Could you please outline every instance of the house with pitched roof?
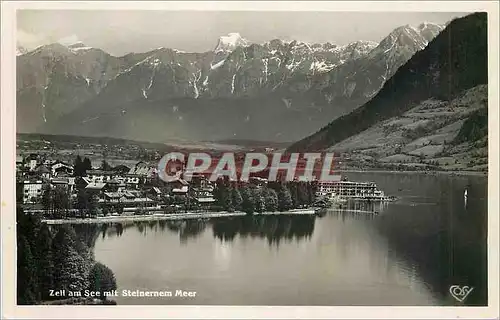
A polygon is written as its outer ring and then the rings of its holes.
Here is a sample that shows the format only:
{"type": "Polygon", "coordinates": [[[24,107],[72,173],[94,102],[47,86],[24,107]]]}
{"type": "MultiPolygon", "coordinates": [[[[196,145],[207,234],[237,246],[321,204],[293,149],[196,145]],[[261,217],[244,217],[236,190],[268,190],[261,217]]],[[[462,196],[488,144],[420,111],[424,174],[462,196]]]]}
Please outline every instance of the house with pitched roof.
{"type": "Polygon", "coordinates": [[[65,174],[72,175],[74,171],[74,167],[68,164],[61,161],[57,161],[51,165],[52,176],[56,176],[60,174],[65,174]]]}

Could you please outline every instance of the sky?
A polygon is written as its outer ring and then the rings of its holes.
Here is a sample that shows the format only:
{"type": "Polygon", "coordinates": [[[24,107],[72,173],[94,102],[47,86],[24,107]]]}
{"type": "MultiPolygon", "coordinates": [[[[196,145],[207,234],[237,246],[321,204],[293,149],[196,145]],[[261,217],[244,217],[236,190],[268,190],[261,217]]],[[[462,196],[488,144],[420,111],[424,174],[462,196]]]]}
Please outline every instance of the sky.
{"type": "Polygon", "coordinates": [[[241,11],[237,12],[225,11],[203,11],[127,10],[18,10],[17,15],[17,42],[31,49],[42,44],[57,42],[61,38],[83,41],[86,45],[100,48],[114,55],[123,55],[130,52],[143,52],[161,47],[173,48],[193,52],[202,52],[211,50],[215,47],[220,36],[235,32],[251,42],[260,43],[278,38],[285,40],[297,40],[313,43],[322,43],[327,42],[342,45],[359,40],[369,40],[379,42],[394,29],[405,24],[416,26],[423,22],[430,22],[444,24],[454,18],[466,15],[466,13],[440,12],[299,12],[241,11]]]}

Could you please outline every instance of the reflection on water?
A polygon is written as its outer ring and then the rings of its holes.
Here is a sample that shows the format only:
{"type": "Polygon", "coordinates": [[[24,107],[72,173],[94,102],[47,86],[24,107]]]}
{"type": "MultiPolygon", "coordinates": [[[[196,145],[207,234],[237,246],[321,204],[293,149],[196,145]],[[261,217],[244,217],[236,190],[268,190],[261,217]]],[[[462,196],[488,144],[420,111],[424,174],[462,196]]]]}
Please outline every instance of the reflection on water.
{"type": "Polygon", "coordinates": [[[378,214],[382,213],[386,210],[390,203],[391,202],[382,202],[360,201],[349,201],[339,206],[341,207],[336,207],[329,209],[330,212],[347,213],[353,214],[357,215],[358,214],[363,217],[371,218],[378,214]]]}
{"type": "Polygon", "coordinates": [[[311,236],[314,230],[315,216],[311,215],[304,215],[288,216],[284,215],[274,216],[262,216],[255,216],[233,217],[213,219],[185,220],[136,222],[114,223],[106,223],[98,225],[86,225],[88,224],[75,225],[76,230],[81,234],[93,234],[94,241],[100,236],[104,239],[112,237],[119,237],[123,235],[124,230],[135,229],[141,235],[146,236],[151,232],[155,233],[159,231],[163,232],[167,231],[178,235],[181,243],[186,243],[190,239],[194,239],[202,233],[209,224],[215,237],[224,241],[232,241],[237,236],[242,238],[251,237],[265,238],[271,244],[278,244],[282,240],[298,240],[311,236]]]}
{"type": "Polygon", "coordinates": [[[94,246],[96,259],[102,261],[115,272],[119,289],[168,290],[180,289],[198,291],[194,299],[168,298],[142,298],[120,297],[116,299],[119,304],[163,304],[302,305],[461,305],[448,294],[449,285],[472,285],[475,289],[464,303],[468,305],[487,305],[486,238],[486,179],[470,177],[449,177],[361,174],[348,177],[353,180],[374,180],[384,191],[401,199],[390,204],[370,203],[348,203],[343,210],[331,209],[322,217],[306,215],[252,216],[199,220],[136,222],[78,226],[78,232],[94,246]],[[464,206],[463,189],[468,187],[468,204],[464,206]]]}
{"type": "Polygon", "coordinates": [[[226,241],[232,241],[237,235],[242,238],[252,237],[266,238],[269,244],[274,244],[279,245],[281,240],[286,240],[290,241],[294,239],[299,240],[310,237],[314,231],[315,217],[307,215],[301,216],[247,216],[235,219],[231,218],[212,220],[212,226],[213,234],[218,239],[226,241]]]}
{"type": "Polygon", "coordinates": [[[447,304],[459,304],[449,296],[449,285],[474,286],[474,294],[470,294],[464,304],[469,305],[487,305],[487,177],[465,176],[409,175],[365,173],[351,175],[356,179],[376,180],[379,186],[391,194],[395,194],[403,199],[391,205],[375,222],[375,228],[388,239],[390,246],[404,259],[417,268],[421,277],[431,284],[435,294],[447,304]],[[463,195],[467,188],[468,194],[466,202],[463,195]]]}

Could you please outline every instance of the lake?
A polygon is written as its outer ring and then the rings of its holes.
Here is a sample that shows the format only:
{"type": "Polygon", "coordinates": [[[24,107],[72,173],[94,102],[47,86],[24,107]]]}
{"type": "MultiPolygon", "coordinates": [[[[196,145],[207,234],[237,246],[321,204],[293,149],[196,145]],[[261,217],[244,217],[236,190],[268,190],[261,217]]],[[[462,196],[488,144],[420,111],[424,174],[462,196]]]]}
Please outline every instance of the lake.
{"type": "Polygon", "coordinates": [[[93,241],[95,258],[114,270],[119,290],[170,291],[181,290],[197,292],[195,297],[114,297],[118,304],[263,305],[333,305],[340,306],[363,305],[406,305],[410,306],[455,305],[487,305],[487,177],[390,173],[347,173],[349,180],[360,181],[374,181],[386,194],[398,196],[398,201],[381,206],[356,204],[354,210],[379,211],[378,215],[347,211],[332,211],[323,216],[249,216],[206,220],[138,222],[95,226],[98,234],[93,241]],[[448,293],[451,285],[469,286],[474,288],[464,302],[458,302],[448,293]],[[463,194],[466,187],[469,191],[466,203],[463,194]]]}

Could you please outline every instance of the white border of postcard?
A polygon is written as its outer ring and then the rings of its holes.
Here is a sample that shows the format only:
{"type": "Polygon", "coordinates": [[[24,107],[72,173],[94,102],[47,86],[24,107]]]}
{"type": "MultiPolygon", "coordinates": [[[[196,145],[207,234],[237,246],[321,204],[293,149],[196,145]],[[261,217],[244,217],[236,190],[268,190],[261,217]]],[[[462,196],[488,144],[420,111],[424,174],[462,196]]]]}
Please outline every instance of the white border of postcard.
{"type": "Polygon", "coordinates": [[[499,83],[498,63],[499,59],[499,1],[305,1],[299,2],[277,1],[222,1],[218,2],[206,1],[151,2],[139,1],[2,1],[1,8],[1,176],[2,294],[2,318],[10,319],[15,318],[49,319],[88,318],[98,319],[109,318],[130,319],[143,318],[231,319],[238,318],[307,318],[311,319],[350,318],[375,318],[392,319],[415,318],[498,318],[499,284],[498,234],[499,190],[499,97],[498,93],[499,83]],[[226,306],[26,306],[15,306],[16,271],[15,210],[15,122],[16,63],[15,46],[17,9],[112,9],[145,10],[158,10],[293,11],[380,11],[475,12],[480,11],[488,13],[489,73],[489,126],[488,227],[488,307],[301,307],[278,307],[258,306],[254,307],[226,306]]]}

